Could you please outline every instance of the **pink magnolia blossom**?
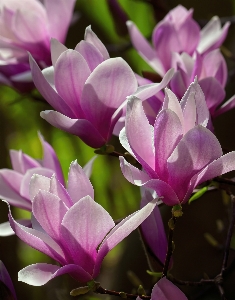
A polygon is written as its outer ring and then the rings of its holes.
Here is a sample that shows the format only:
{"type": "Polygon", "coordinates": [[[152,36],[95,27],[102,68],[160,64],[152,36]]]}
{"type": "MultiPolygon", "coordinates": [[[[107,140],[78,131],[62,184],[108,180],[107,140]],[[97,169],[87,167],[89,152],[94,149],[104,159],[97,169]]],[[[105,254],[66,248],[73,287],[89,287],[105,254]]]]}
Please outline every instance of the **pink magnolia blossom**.
{"type": "MultiPolygon", "coordinates": [[[[187,299],[183,292],[165,277],[161,279],[154,285],[151,295],[151,300],[171,300],[175,299],[180,300],[187,300],[187,299]]],[[[139,297],[136,299],[140,300],[141,298],[139,297]]]]}
{"type": "Polygon", "coordinates": [[[29,51],[42,68],[51,64],[50,51],[50,39],[53,37],[64,43],[68,28],[71,21],[75,0],[15,0],[0,0],[0,82],[17,88],[23,91],[32,85],[32,78],[30,78],[30,69],[28,59],[28,53],[29,51]]]}
{"type": "Polygon", "coordinates": [[[150,188],[156,191],[159,196],[163,196],[163,202],[169,206],[187,202],[193,190],[198,184],[235,169],[235,152],[231,152],[223,156],[221,147],[218,140],[212,132],[206,128],[208,120],[208,111],[203,97],[203,93],[194,93],[201,88],[195,83],[188,89],[180,104],[175,94],[166,88],[166,95],[162,110],[158,114],[155,121],[154,126],[150,125],[143,109],[142,103],[137,97],[133,97],[128,101],[125,128],[120,135],[120,140],[122,144],[137,160],[143,166],[143,172],[130,164],[122,157],[120,159],[122,171],[127,180],[136,185],[150,188]],[[197,102],[200,101],[200,105],[196,105],[197,102]]]}
{"type": "Polygon", "coordinates": [[[142,87],[137,91],[137,81],[133,72],[126,62],[121,58],[109,58],[109,55],[104,45],[89,26],[85,33],[85,39],[78,43],[75,50],[68,49],[57,41],[53,39],[51,49],[53,66],[41,71],[33,59],[30,58],[32,74],[35,85],[40,92],[47,101],[56,111],[43,111],[40,116],[56,127],[78,136],[87,144],[94,148],[98,148],[107,143],[111,136],[115,125],[118,120],[122,115],[126,97],[137,92],[139,97],[145,99],[155,93],[162,88],[166,86],[172,76],[171,73],[167,73],[160,84],[154,84],[142,87]]]}
{"type": "Polygon", "coordinates": [[[158,23],[152,34],[153,48],[141,34],[135,25],[130,20],[127,23],[132,43],[138,52],[155,71],[162,77],[170,68],[174,68],[176,71],[170,83],[171,90],[180,98],[183,96],[187,88],[196,75],[206,98],[206,102],[213,118],[235,106],[235,95],[225,103],[222,108],[219,108],[225,98],[225,86],[228,73],[226,63],[219,49],[220,46],[226,37],[229,26],[229,21],[222,28],[218,17],[212,18],[210,22],[200,31],[198,24],[192,18],[193,9],[186,10],[183,6],[179,5],[168,13],[164,19],[158,23]]]}
{"type": "Polygon", "coordinates": [[[64,185],[64,179],[61,167],[57,156],[54,150],[51,145],[46,142],[40,133],[39,136],[42,146],[44,154],[43,158],[41,161],[33,158],[22,152],[23,151],[10,150],[10,156],[13,169],[0,169],[0,198],[6,200],[10,205],[18,207],[26,210],[31,211],[32,205],[29,194],[29,183],[33,174],[38,174],[50,177],[55,173],[59,181],[64,185]]]}
{"type": "Polygon", "coordinates": [[[205,54],[212,50],[219,48],[226,37],[230,23],[228,21],[221,29],[221,24],[218,17],[213,17],[209,23],[200,31],[199,25],[192,19],[193,9],[188,10],[184,7],[180,5],[171,10],[162,21],[157,24],[152,35],[152,39],[153,47],[149,45],[149,44],[139,31],[133,22],[129,21],[127,23],[132,43],[138,52],[155,71],[162,77],[172,66],[172,54],[175,52],[180,54],[184,52],[191,56],[196,51],[201,54],[205,54]]]}
{"type": "Polygon", "coordinates": [[[51,179],[38,175],[33,176],[30,183],[30,194],[32,202],[32,228],[28,228],[18,223],[12,217],[10,212],[9,217],[10,223],[17,236],[29,245],[56,260],[61,266],[43,263],[40,263],[28,266],[19,272],[19,280],[35,286],[40,286],[57,276],[67,273],[80,282],[87,282],[96,277],[99,273],[101,264],[107,253],[142,223],[149,215],[156,205],[157,199],[149,203],[140,210],[127,217],[116,226],[113,220],[106,210],[94,201],[94,191],[90,182],[83,169],[74,161],[70,167],[67,191],[54,175],[51,179]]]}
{"type": "Polygon", "coordinates": [[[4,298],[2,299],[12,299],[17,300],[17,299],[14,287],[10,276],[6,268],[1,260],[0,261],[0,286],[2,282],[2,285],[3,283],[5,287],[4,289],[1,285],[1,291],[0,295],[4,298]]]}

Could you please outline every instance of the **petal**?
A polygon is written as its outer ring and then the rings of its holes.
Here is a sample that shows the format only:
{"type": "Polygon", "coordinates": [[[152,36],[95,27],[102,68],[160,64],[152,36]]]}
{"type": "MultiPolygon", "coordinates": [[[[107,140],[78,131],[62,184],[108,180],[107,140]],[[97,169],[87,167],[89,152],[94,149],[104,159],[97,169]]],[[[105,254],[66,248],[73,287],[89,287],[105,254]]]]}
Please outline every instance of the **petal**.
{"type": "Polygon", "coordinates": [[[78,202],[73,205],[66,214],[63,220],[61,229],[61,233],[64,240],[68,246],[70,252],[74,262],[79,265],[92,274],[95,261],[97,253],[97,247],[102,241],[106,235],[115,224],[111,217],[105,209],[88,196],[86,196],[78,202]]]}
{"type": "Polygon", "coordinates": [[[163,180],[167,180],[168,176],[167,164],[167,160],[170,156],[182,137],[183,131],[182,125],[176,113],[170,110],[163,109],[158,115],[155,122],[154,127],[154,135],[155,157],[155,170],[160,178],[163,180]]]}
{"type": "Polygon", "coordinates": [[[92,31],[91,26],[88,26],[85,31],[85,41],[89,43],[90,43],[95,46],[95,48],[99,50],[99,51],[102,55],[104,60],[109,59],[109,54],[105,46],[104,45],[94,32],[92,31]]]}
{"type": "Polygon", "coordinates": [[[171,67],[172,52],[181,52],[182,48],[179,40],[177,32],[174,26],[170,23],[163,21],[161,21],[155,28],[153,32],[152,38],[154,47],[156,49],[157,55],[157,56],[161,61],[164,67],[165,71],[170,69],[171,67]]]}
{"type": "Polygon", "coordinates": [[[225,97],[225,91],[221,85],[216,79],[212,77],[207,77],[209,78],[205,78],[199,81],[199,83],[205,96],[206,101],[208,109],[209,109],[212,116],[214,115],[216,109],[223,101],[225,97]]]}
{"type": "Polygon", "coordinates": [[[131,41],[134,47],[147,63],[150,64],[153,69],[161,76],[163,76],[165,72],[165,70],[160,59],[157,57],[157,53],[155,51],[149,43],[143,36],[138,29],[134,23],[128,20],[127,25],[131,41]]]}
{"type": "Polygon", "coordinates": [[[169,300],[173,299],[182,300],[187,300],[187,299],[183,292],[176,286],[170,281],[165,277],[161,279],[154,285],[151,295],[151,300],[169,300]]]}
{"type": "MultiPolygon", "coordinates": [[[[7,236],[14,235],[15,233],[12,229],[9,222],[5,222],[1,224],[0,225],[0,236],[7,236]]],[[[17,220],[17,222],[27,227],[31,227],[31,220],[25,219],[20,219],[22,220],[17,220]]]]}
{"type": "MultiPolygon", "coordinates": [[[[142,234],[146,243],[157,258],[164,264],[167,250],[167,240],[163,223],[162,218],[157,204],[154,209],[152,215],[151,213],[147,219],[140,225],[142,234]]],[[[153,200],[153,198],[150,192],[146,190],[145,191],[143,198],[142,196],[141,203],[141,208],[145,206],[148,203],[153,200]]]]}
{"type": "Polygon", "coordinates": [[[39,251],[44,253],[59,262],[63,264],[65,260],[64,254],[60,246],[52,239],[47,235],[44,233],[34,229],[26,227],[16,222],[13,218],[9,208],[9,221],[12,228],[16,235],[24,242],[33,248],[39,251]]]}
{"type": "Polygon", "coordinates": [[[4,283],[8,289],[9,289],[13,296],[15,300],[17,299],[14,287],[10,276],[7,270],[2,261],[0,261],[0,282],[4,283]]]}
{"type": "Polygon", "coordinates": [[[56,39],[55,38],[51,38],[51,57],[53,66],[55,67],[56,62],[61,54],[67,50],[69,49],[61,43],[56,39]]]}
{"type": "Polygon", "coordinates": [[[4,169],[0,170],[0,197],[1,199],[5,199],[10,205],[18,207],[26,210],[31,211],[31,201],[28,200],[30,199],[25,199],[25,198],[20,196],[19,191],[16,191],[11,185],[11,183],[9,186],[9,180],[5,181],[4,178],[5,177],[2,173],[4,169]]]}
{"type": "Polygon", "coordinates": [[[169,177],[168,182],[173,188],[177,193],[178,197],[183,201],[189,182],[194,175],[204,168],[208,164],[222,155],[222,150],[218,140],[211,131],[202,126],[197,126],[190,130],[185,135],[179,143],[168,160],[167,163],[169,173],[169,177]]]}
{"type": "Polygon", "coordinates": [[[64,42],[66,37],[67,31],[69,27],[72,17],[74,5],[76,1],[74,0],[44,0],[44,4],[46,11],[48,19],[48,23],[49,27],[48,29],[50,36],[59,40],[59,41],[64,42]]]}
{"type": "Polygon", "coordinates": [[[222,156],[216,160],[212,162],[198,174],[194,176],[195,177],[191,179],[193,183],[196,178],[196,182],[194,184],[195,186],[201,183],[211,179],[229,172],[235,170],[235,151],[229,153],[222,156]]]}
{"type": "Polygon", "coordinates": [[[93,168],[93,164],[96,158],[97,158],[96,154],[94,157],[89,160],[87,164],[83,167],[83,170],[86,176],[89,178],[91,177],[92,170],[93,168]]]}
{"type": "Polygon", "coordinates": [[[13,169],[18,172],[22,174],[26,173],[27,170],[33,168],[39,167],[41,166],[40,163],[31,157],[24,153],[20,150],[18,151],[14,150],[10,150],[10,156],[13,169]]]}
{"type": "Polygon", "coordinates": [[[188,96],[184,108],[183,112],[184,120],[184,134],[185,134],[190,130],[198,124],[196,124],[197,118],[197,113],[195,99],[195,92],[193,91],[191,91],[188,96]]]}
{"type": "Polygon", "coordinates": [[[92,73],[87,80],[82,93],[81,105],[87,119],[95,126],[104,138],[107,138],[109,131],[112,116],[116,109],[125,101],[126,97],[135,92],[137,88],[137,81],[133,72],[126,62],[121,58],[111,58],[100,64],[92,73]]]}
{"type": "Polygon", "coordinates": [[[61,267],[54,265],[43,263],[37,263],[39,264],[34,264],[27,267],[21,270],[18,274],[18,280],[34,286],[41,286],[45,284],[50,280],[58,276],[65,274],[70,274],[76,279],[81,282],[87,282],[91,280],[92,280],[91,276],[83,269],[79,266],[71,264],[61,267]]]}
{"type": "Polygon", "coordinates": [[[131,148],[135,156],[140,163],[145,169],[147,172],[150,168],[154,170],[155,165],[155,161],[153,145],[153,136],[152,127],[149,123],[147,118],[144,112],[141,100],[133,96],[129,98],[127,106],[126,123],[125,128],[126,126],[126,134],[131,148]]]}
{"type": "Polygon", "coordinates": [[[200,36],[200,28],[198,24],[193,19],[189,18],[180,26],[180,27],[178,31],[178,37],[180,41],[181,46],[181,50],[186,52],[191,55],[195,50],[199,42],[200,36]]]}
{"type": "Polygon", "coordinates": [[[70,117],[74,117],[74,115],[69,107],[48,82],[43,75],[37,64],[30,54],[29,57],[33,80],[36,87],[40,92],[42,95],[51,106],[60,112],[62,112],[66,115],[70,117]]]}
{"type": "Polygon", "coordinates": [[[54,150],[50,144],[45,141],[43,136],[39,133],[38,133],[43,149],[43,153],[42,166],[46,168],[50,169],[54,171],[58,179],[61,183],[61,184],[65,185],[61,166],[57,156],[54,150]]]}
{"type": "Polygon", "coordinates": [[[173,206],[179,204],[180,202],[180,201],[173,188],[167,183],[161,180],[157,179],[151,179],[143,185],[143,187],[148,188],[155,191],[157,193],[158,197],[162,197],[162,202],[169,206],[173,206]]]}
{"type": "Polygon", "coordinates": [[[72,200],[68,193],[68,192],[62,184],[57,180],[56,176],[53,175],[51,179],[50,180],[50,187],[48,191],[52,194],[59,197],[68,208],[72,206],[73,204],[72,200]]]}
{"type": "Polygon", "coordinates": [[[103,259],[111,249],[112,249],[125,238],[141,224],[151,213],[155,207],[158,199],[154,199],[141,209],[130,215],[123,220],[117,225],[113,228],[105,238],[99,248],[98,253],[97,259],[94,272],[94,278],[98,275],[101,263],[103,259]]]}
{"type": "Polygon", "coordinates": [[[48,177],[41,175],[37,174],[33,174],[33,175],[30,180],[29,187],[29,193],[31,201],[33,201],[34,197],[36,196],[40,189],[41,190],[49,191],[50,187],[50,183],[51,179],[48,177]]]}
{"type": "Polygon", "coordinates": [[[63,99],[66,103],[71,109],[76,117],[77,118],[83,118],[84,116],[80,103],[81,99],[82,91],[85,83],[87,79],[90,74],[90,70],[85,60],[81,54],[74,50],[69,49],[63,52],[58,59],[55,66],[55,86],[58,93],[63,99]]]}
{"type": "Polygon", "coordinates": [[[53,175],[54,171],[49,169],[44,168],[40,167],[42,168],[37,168],[29,169],[25,174],[22,180],[20,190],[20,194],[21,196],[27,198],[25,199],[30,199],[30,183],[31,179],[34,174],[42,175],[49,178],[53,175]]]}
{"type": "Polygon", "coordinates": [[[155,95],[161,90],[166,87],[166,86],[172,78],[174,74],[174,69],[170,69],[164,76],[161,82],[159,83],[155,83],[143,85],[138,87],[136,92],[131,95],[135,96],[142,100],[146,100],[146,99],[151,97],[151,96],[155,95]]]}
{"type": "Polygon", "coordinates": [[[93,200],[94,196],[94,190],[92,185],[89,179],[85,173],[82,167],[78,165],[77,161],[75,161],[71,163],[69,171],[68,180],[68,185],[67,190],[73,202],[74,203],[78,202],[80,199],[84,197],[89,195],[93,200]]]}
{"type": "Polygon", "coordinates": [[[200,42],[197,48],[198,52],[201,53],[205,53],[206,51],[210,51],[214,49],[219,48],[225,39],[227,35],[228,29],[230,25],[231,24],[227,21],[221,30],[221,24],[219,18],[216,16],[214,16],[201,31],[201,37],[200,42]]]}
{"type": "Polygon", "coordinates": [[[33,214],[38,222],[39,222],[41,226],[50,237],[59,243],[60,239],[60,228],[62,221],[63,218],[67,211],[67,209],[62,200],[58,197],[46,191],[42,190],[40,190],[37,195],[36,195],[32,204],[32,210],[33,214]],[[52,211],[53,213],[53,219],[52,216],[52,211]]]}
{"type": "Polygon", "coordinates": [[[173,111],[178,117],[182,125],[183,127],[184,125],[184,120],[181,106],[180,105],[179,101],[176,96],[170,89],[166,88],[165,91],[165,97],[162,109],[169,109],[173,111]]]}
{"type": "Polygon", "coordinates": [[[144,172],[133,166],[129,163],[122,157],[119,157],[120,162],[120,166],[124,177],[130,182],[135,185],[140,186],[141,186],[151,179],[150,178],[145,172],[144,172]]]}
{"type": "Polygon", "coordinates": [[[72,119],[58,112],[54,111],[44,111],[40,113],[40,116],[52,125],[60,129],[75,135],[79,136],[83,141],[84,142],[91,147],[95,148],[99,148],[104,145],[106,141],[100,134],[97,130],[88,120],[82,119],[72,119]]]}
{"type": "Polygon", "coordinates": [[[88,42],[81,40],[77,45],[75,49],[77,51],[83,56],[87,63],[91,71],[92,72],[98,65],[104,61],[104,59],[102,55],[98,49],[92,44],[88,42]]]}
{"type": "Polygon", "coordinates": [[[228,100],[215,112],[214,117],[216,117],[221,114],[225,112],[234,108],[235,106],[235,95],[234,95],[228,100]]]}
{"type": "Polygon", "coordinates": [[[182,110],[184,111],[186,104],[188,100],[189,95],[193,92],[195,92],[195,96],[194,96],[196,105],[197,115],[196,125],[201,125],[206,127],[209,119],[209,112],[208,108],[206,104],[205,97],[201,88],[197,81],[196,77],[194,81],[194,82],[190,84],[180,103],[182,110]]]}

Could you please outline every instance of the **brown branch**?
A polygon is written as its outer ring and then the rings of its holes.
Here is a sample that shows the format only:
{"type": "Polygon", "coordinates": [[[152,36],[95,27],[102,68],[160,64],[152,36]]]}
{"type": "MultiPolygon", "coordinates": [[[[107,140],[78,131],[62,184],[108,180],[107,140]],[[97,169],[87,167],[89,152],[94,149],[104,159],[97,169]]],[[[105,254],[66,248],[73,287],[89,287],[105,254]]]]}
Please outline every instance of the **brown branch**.
{"type": "Polygon", "coordinates": [[[131,294],[123,292],[119,292],[111,290],[105,289],[103,287],[99,286],[94,292],[101,294],[106,294],[116,296],[123,298],[136,299],[138,297],[140,297],[142,299],[151,299],[151,296],[141,295],[131,294]]]}

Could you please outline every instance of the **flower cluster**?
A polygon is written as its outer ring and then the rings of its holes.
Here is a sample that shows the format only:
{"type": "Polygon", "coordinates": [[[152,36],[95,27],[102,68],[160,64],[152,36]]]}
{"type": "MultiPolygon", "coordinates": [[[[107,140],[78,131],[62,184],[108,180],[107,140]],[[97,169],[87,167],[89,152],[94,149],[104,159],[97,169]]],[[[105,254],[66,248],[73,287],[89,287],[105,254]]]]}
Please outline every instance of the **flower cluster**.
{"type": "MultiPolygon", "coordinates": [[[[215,278],[192,283],[174,278],[170,273],[176,259],[172,256],[174,248],[173,235],[177,219],[183,215],[182,209],[200,186],[207,191],[209,186],[223,189],[231,196],[231,191],[217,182],[234,185],[234,181],[219,177],[235,169],[235,151],[223,153],[222,147],[214,132],[213,118],[235,106],[235,96],[219,108],[225,97],[225,90],[228,74],[226,62],[219,49],[226,37],[230,25],[227,21],[222,28],[219,18],[214,16],[202,30],[192,16],[193,12],[180,5],[169,12],[154,28],[151,47],[132,21],[128,21],[127,25],[132,43],[139,53],[161,78],[161,82],[154,82],[135,73],[122,57],[111,57],[106,47],[89,25],[86,29],[84,39],[77,44],[74,50],[68,48],[63,44],[71,21],[75,0],[2,0],[0,4],[0,82],[24,92],[28,90],[33,79],[36,89],[54,110],[41,111],[40,116],[53,126],[76,136],[87,145],[96,149],[95,153],[119,158],[122,175],[132,184],[140,187],[141,197],[134,199],[139,209],[115,221],[110,210],[94,200],[96,192],[90,180],[95,155],[83,168],[75,160],[70,165],[67,184],[59,160],[53,147],[39,134],[43,150],[43,158],[39,161],[20,151],[10,150],[11,169],[0,169],[0,197],[9,210],[9,221],[0,225],[0,236],[16,235],[26,244],[50,257],[57,264],[39,263],[32,264],[19,271],[19,280],[33,286],[41,286],[58,276],[68,274],[81,285],[70,293],[75,296],[91,291],[128,298],[160,300],[186,299],[185,295],[174,283],[189,285],[213,284],[220,289],[221,298],[225,299],[222,284],[225,277],[230,241],[235,218],[231,220],[221,272],[215,278]],[[160,280],[154,280],[148,297],[140,284],[135,294],[106,290],[95,280],[100,274],[103,261],[110,251],[138,227],[151,271],[147,272],[160,280]],[[168,238],[165,230],[161,208],[172,207],[172,215],[168,223],[168,238]],[[13,207],[28,211],[32,218],[15,220],[13,207]],[[114,145],[109,145],[113,134],[119,136],[120,145],[128,152],[116,152],[114,145]],[[161,267],[160,276],[151,263],[151,259],[161,267]]],[[[0,259],[0,298],[17,300],[16,294],[8,271],[0,259]]],[[[126,15],[116,0],[107,1],[114,14],[115,8],[126,20],[126,15]]],[[[66,147],[62,150],[66,157],[66,147]]]]}

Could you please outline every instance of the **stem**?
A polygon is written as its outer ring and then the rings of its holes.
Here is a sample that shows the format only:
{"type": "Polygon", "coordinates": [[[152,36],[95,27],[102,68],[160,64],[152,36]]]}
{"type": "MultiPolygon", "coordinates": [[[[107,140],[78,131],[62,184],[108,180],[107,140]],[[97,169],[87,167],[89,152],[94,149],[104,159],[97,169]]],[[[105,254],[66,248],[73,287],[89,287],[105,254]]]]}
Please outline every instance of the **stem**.
{"type": "Polygon", "coordinates": [[[231,194],[230,197],[231,197],[232,205],[232,216],[229,227],[226,241],[225,250],[222,266],[221,271],[221,275],[223,275],[227,267],[228,257],[229,257],[230,245],[233,232],[233,230],[235,223],[235,196],[231,194]]]}
{"type": "Polygon", "coordinates": [[[111,290],[105,289],[103,287],[99,286],[95,291],[97,293],[102,294],[106,294],[116,296],[123,298],[136,299],[138,297],[140,297],[142,299],[151,299],[151,296],[139,295],[126,293],[124,292],[119,292],[111,290]]]}
{"type": "Polygon", "coordinates": [[[169,228],[168,239],[168,245],[167,252],[166,256],[163,270],[162,274],[162,278],[166,276],[167,276],[167,274],[170,262],[171,257],[174,249],[173,248],[173,235],[174,229],[176,222],[177,218],[176,217],[172,217],[169,222],[173,223],[172,224],[169,228]]]}

